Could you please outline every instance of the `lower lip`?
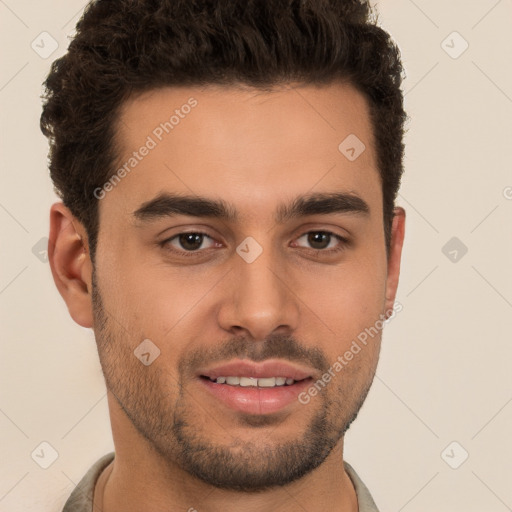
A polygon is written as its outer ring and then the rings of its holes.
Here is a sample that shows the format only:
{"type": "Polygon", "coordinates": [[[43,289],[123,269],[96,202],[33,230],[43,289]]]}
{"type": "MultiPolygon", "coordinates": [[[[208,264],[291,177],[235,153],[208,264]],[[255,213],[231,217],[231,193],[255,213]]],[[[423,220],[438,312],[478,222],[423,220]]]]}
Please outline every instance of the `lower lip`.
{"type": "Polygon", "coordinates": [[[312,377],[295,383],[291,385],[278,386],[271,388],[266,388],[233,386],[214,382],[208,378],[200,377],[199,380],[206,388],[211,393],[232,409],[251,414],[269,414],[277,412],[284,408],[292,402],[298,402],[298,395],[311,384],[312,377]]]}

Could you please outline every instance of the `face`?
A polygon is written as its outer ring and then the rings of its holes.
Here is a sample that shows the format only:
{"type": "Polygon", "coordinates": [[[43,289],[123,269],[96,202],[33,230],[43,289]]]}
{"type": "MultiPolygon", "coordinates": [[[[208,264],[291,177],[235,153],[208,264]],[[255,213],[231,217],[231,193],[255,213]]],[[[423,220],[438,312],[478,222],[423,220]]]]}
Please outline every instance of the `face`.
{"type": "Polygon", "coordinates": [[[94,327],[100,359],[110,393],[119,406],[112,418],[114,431],[128,425],[140,434],[141,442],[170,466],[179,468],[216,487],[251,492],[290,483],[318,467],[341,442],[345,431],[355,418],[373,381],[382,336],[371,337],[349,361],[344,356],[360,333],[377,323],[392,308],[397,282],[388,275],[391,263],[386,258],[382,211],[382,196],[368,106],[363,96],[346,84],[317,87],[284,88],[267,94],[246,88],[169,88],[148,92],[125,103],[119,121],[117,134],[122,172],[98,193],[100,222],[95,268],[92,276],[94,327]],[[269,388],[262,385],[246,387],[211,381],[220,376],[257,376],[259,368],[268,378],[295,375],[295,384],[269,388]],[[338,145],[352,133],[366,146],[362,154],[352,138],[353,151],[341,152],[338,145]],[[245,367],[217,370],[221,365],[233,362],[249,363],[245,367]],[[329,382],[317,384],[331,368],[329,382]],[[341,371],[334,368],[341,357],[345,362],[341,371]],[[263,366],[274,362],[288,364],[280,367],[263,366]]]}

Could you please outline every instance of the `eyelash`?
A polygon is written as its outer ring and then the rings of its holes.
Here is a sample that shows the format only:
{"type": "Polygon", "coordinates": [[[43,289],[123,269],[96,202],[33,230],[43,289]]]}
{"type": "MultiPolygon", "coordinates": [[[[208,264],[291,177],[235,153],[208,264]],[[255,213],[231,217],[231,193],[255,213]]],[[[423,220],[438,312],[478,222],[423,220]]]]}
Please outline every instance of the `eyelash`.
{"type": "MultiPolygon", "coordinates": [[[[206,233],[197,231],[188,231],[179,233],[157,244],[163,249],[180,256],[189,257],[198,257],[206,250],[186,251],[182,251],[167,248],[169,243],[176,238],[182,235],[190,235],[188,234],[201,235],[207,237],[213,240],[213,238],[206,233]]],[[[335,238],[342,243],[333,249],[314,249],[310,248],[311,251],[315,251],[316,254],[323,253],[329,255],[336,254],[346,249],[346,248],[350,243],[348,239],[330,231],[324,230],[312,230],[304,233],[297,238],[301,238],[305,235],[313,233],[323,233],[335,238]]]]}

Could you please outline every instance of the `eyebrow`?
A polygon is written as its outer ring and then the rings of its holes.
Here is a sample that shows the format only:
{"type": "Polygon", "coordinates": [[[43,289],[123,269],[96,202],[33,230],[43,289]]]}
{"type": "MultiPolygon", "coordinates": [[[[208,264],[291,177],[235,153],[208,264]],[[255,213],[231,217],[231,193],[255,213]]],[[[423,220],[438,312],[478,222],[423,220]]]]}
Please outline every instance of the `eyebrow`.
{"type": "MultiPolygon", "coordinates": [[[[138,209],[133,212],[135,219],[144,223],[178,215],[219,219],[234,223],[239,219],[238,210],[222,199],[218,199],[169,193],[160,193],[158,196],[142,204],[138,209]]],[[[295,198],[289,203],[281,203],[276,210],[276,222],[281,224],[292,219],[319,214],[326,215],[338,213],[369,216],[370,208],[367,202],[360,197],[352,193],[315,193],[295,198]]]]}

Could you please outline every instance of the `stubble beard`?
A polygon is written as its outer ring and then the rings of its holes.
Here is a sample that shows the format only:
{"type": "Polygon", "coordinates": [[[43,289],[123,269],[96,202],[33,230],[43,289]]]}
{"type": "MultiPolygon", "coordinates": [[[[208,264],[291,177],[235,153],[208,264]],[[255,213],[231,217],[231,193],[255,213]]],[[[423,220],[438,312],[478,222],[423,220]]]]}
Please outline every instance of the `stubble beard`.
{"type": "Polygon", "coordinates": [[[375,369],[358,368],[354,364],[351,370],[337,377],[336,389],[323,389],[305,407],[317,407],[316,411],[302,433],[285,442],[275,442],[277,435],[272,433],[279,428],[279,423],[272,424],[274,420],[257,415],[239,414],[239,424],[245,427],[252,426],[255,433],[250,440],[240,438],[224,428],[220,436],[229,440],[226,444],[209,442],[208,428],[219,429],[220,423],[214,418],[198,419],[197,402],[188,393],[179,375],[159,365],[144,366],[134,355],[127,342],[129,336],[105,310],[93,269],[92,282],[92,296],[95,333],[99,356],[107,387],[133,425],[148,444],[168,466],[170,470],[177,467],[205,483],[217,488],[248,493],[257,493],[289,484],[303,477],[321,465],[340,441],[351,424],[356,418],[373,382],[375,369]],[[365,371],[364,385],[355,388],[351,376],[365,371]],[[322,406],[316,405],[318,399],[322,406]]]}

